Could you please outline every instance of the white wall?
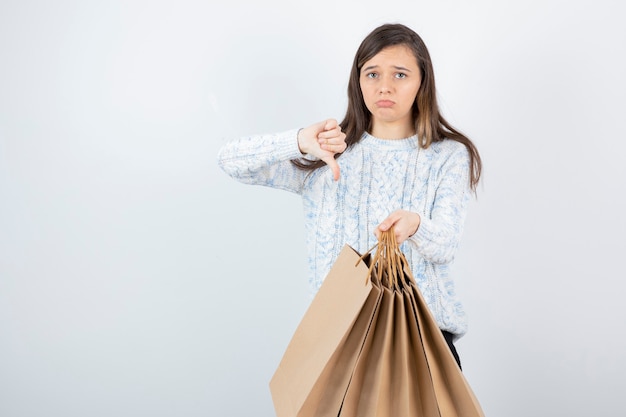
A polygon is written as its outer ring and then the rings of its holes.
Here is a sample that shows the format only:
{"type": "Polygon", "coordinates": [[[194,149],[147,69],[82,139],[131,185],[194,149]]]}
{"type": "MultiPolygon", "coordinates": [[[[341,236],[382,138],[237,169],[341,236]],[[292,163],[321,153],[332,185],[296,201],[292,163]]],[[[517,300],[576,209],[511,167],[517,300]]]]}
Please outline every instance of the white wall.
{"type": "Polygon", "coordinates": [[[626,412],[622,397],[626,347],[624,302],[626,138],[623,128],[626,93],[624,5],[616,0],[583,1],[533,0],[513,3],[495,1],[298,2],[112,1],[2,1],[0,8],[0,416],[273,416],[268,382],[309,300],[305,280],[305,252],[300,200],[293,194],[235,183],[217,168],[216,151],[228,138],[300,127],[327,117],[343,118],[349,66],[360,40],[377,25],[389,21],[405,23],[422,35],[433,56],[441,103],[448,120],[475,139],[485,161],[484,182],[470,210],[462,247],[454,269],[470,319],[470,332],[458,343],[466,374],[489,416],[618,416],[626,412]]]}

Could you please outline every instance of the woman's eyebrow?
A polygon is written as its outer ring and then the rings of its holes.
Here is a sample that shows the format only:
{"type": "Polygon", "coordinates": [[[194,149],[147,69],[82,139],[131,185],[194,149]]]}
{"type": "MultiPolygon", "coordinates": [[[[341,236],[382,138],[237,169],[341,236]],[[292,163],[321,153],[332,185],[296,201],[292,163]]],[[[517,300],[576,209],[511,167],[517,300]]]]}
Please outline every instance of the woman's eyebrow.
{"type": "MultiPolygon", "coordinates": [[[[373,65],[366,67],[362,68],[361,72],[362,71],[368,71],[374,69],[378,67],[378,65],[373,65]]],[[[394,68],[401,71],[411,72],[411,70],[407,68],[400,66],[393,66],[393,68],[394,68]]]]}

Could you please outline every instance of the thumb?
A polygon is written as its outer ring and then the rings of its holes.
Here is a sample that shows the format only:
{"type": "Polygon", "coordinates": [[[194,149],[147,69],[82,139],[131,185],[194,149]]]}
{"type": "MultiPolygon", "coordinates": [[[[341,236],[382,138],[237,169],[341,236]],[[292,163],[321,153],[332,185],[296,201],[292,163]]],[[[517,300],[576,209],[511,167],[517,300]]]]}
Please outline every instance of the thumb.
{"type": "Polygon", "coordinates": [[[338,164],[333,156],[328,156],[322,159],[329,167],[333,173],[333,177],[335,181],[338,181],[340,177],[340,169],[338,164]]]}
{"type": "Polygon", "coordinates": [[[378,229],[383,232],[386,231],[394,225],[398,220],[397,212],[394,212],[389,215],[386,219],[379,224],[378,229]]]}

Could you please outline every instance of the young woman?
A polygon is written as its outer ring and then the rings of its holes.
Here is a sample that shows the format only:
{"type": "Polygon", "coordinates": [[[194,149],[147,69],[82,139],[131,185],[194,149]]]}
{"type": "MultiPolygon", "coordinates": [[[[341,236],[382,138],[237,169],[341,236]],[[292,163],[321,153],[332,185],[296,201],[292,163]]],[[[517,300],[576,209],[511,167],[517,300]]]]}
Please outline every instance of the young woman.
{"type": "Polygon", "coordinates": [[[438,108],[432,63],[424,42],[413,30],[401,24],[385,24],[372,31],[362,42],[355,56],[349,80],[347,112],[341,124],[331,119],[303,128],[276,134],[247,137],[227,143],[219,151],[218,162],[226,173],[244,183],[265,185],[298,193],[303,199],[305,213],[310,284],[314,292],[318,289],[345,243],[363,254],[376,243],[378,235],[392,226],[417,282],[452,351],[460,364],[453,342],[467,331],[466,315],[455,291],[455,286],[449,270],[460,240],[469,199],[480,178],[481,160],[477,149],[469,139],[446,122],[438,108]]]}

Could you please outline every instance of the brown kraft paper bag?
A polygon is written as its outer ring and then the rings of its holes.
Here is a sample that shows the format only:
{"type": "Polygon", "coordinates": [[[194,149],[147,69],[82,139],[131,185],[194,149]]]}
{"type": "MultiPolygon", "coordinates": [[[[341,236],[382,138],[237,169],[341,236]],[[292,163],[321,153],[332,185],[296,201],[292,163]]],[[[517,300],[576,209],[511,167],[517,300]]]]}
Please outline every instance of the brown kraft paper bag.
{"type": "Polygon", "coordinates": [[[349,246],[345,245],[297,327],[270,382],[270,389],[277,417],[307,417],[336,415],[341,406],[346,388],[371,320],[377,308],[381,293],[380,289],[373,286],[369,278],[368,268],[361,255],[349,246]]]}
{"type": "Polygon", "coordinates": [[[369,253],[361,256],[347,245],[341,253],[297,329],[270,384],[277,417],[436,417],[485,417],[472,390],[461,371],[416,284],[405,257],[399,249],[392,230],[382,234],[374,258],[369,262],[369,253]],[[359,263],[359,259],[368,261],[359,263]]]}

